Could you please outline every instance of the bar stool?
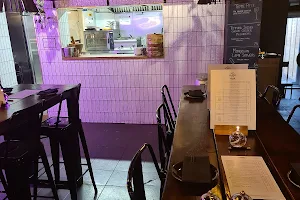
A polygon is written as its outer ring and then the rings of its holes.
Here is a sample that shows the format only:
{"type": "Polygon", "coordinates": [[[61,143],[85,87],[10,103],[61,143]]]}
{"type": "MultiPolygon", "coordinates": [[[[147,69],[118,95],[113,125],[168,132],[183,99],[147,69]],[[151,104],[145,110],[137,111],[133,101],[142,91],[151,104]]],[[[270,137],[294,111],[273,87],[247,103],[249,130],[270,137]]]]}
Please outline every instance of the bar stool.
{"type": "Polygon", "coordinates": [[[127,181],[127,189],[131,200],[146,200],[145,190],[144,185],[142,169],[142,161],[141,157],[143,152],[147,149],[149,150],[157,172],[160,180],[161,180],[160,194],[160,198],[161,198],[163,190],[164,182],[165,182],[166,174],[162,171],[160,169],[156,158],[152,147],[150,144],[145,143],[136,153],[133,158],[130,164],[128,172],[127,181]]]}
{"type": "Polygon", "coordinates": [[[170,123],[171,120],[169,114],[166,110],[166,108],[165,104],[161,104],[157,109],[156,111],[156,115],[158,131],[159,152],[159,153],[161,165],[161,168],[166,171],[170,155],[171,148],[173,140],[174,134],[175,133],[165,130],[167,129],[166,124],[170,123]],[[162,124],[162,115],[164,119],[164,124],[162,124]],[[162,114],[163,112],[163,116],[162,114]]]}
{"type": "MultiPolygon", "coordinates": [[[[58,115],[55,117],[51,117],[46,120],[42,123],[42,131],[41,135],[49,137],[50,141],[51,149],[53,164],[55,179],[56,183],[60,183],[60,168],[59,164],[62,163],[66,165],[70,166],[67,160],[69,151],[65,149],[60,144],[63,140],[67,140],[69,134],[73,134],[76,132],[78,133],[83,149],[87,164],[80,164],[83,165],[88,166],[88,169],[84,172],[80,178],[76,180],[72,178],[72,180],[68,180],[72,200],[77,199],[77,182],[83,175],[89,171],[92,182],[96,194],[98,193],[92,169],[89,153],[83,129],[81,120],[79,119],[74,122],[70,122],[68,117],[60,117],[61,109],[64,98],[64,94],[65,93],[61,94],[61,99],[59,104],[58,115]],[[59,146],[61,146],[64,162],[59,162],[59,146]]],[[[66,171],[68,177],[75,177],[74,171],[68,170],[67,166],[66,171]]],[[[78,84],[76,88],[78,92],[77,97],[79,101],[79,99],[81,84],[78,84]]]]}
{"type": "Polygon", "coordinates": [[[177,120],[177,114],[173,103],[172,100],[169,90],[167,86],[168,85],[163,85],[161,89],[162,99],[163,103],[164,103],[166,108],[166,112],[169,113],[170,118],[171,120],[169,124],[165,124],[168,126],[169,131],[174,132],[175,128],[176,118],[177,120]],[[172,111],[171,113],[170,105],[171,105],[172,111]]]}
{"type": "MultiPolygon", "coordinates": [[[[9,121],[13,129],[4,134],[5,141],[0,144],[0,168],[5,170],[7,181],[4,177],[1,169],[0,172],[0,178],[7,195],[10,200],[24,199],[24,196],[20,197],[18,193],[12,185],[18,184],[20,175],[29,187],[29,178],[28,171],[31,167],[33,162],[36,167],[37,165],[37,161],[40,157],[43,164],[48,178],[48,182],[52,190],[54,199],[59,200],[55,184],[52,175],[46,153],[44,147],[39,138],[40,130],[41,127],[43,102],[35,105],[14,113],[9,121]],[[17,139],[21,129],[23,136],[26,131],[26,139],[20,140],[17,139]]],[[[38,169],[34,167],[33,177],[34,185],[34,191],[32,196],[37,199],[38,169]]],[[[23,192],[30,194],[30,190],[25,191],[25,186],[23,192]]]]}
{"type": "Polygon", "coordinates": [[[283,96],[281,94],[279,90],[276,86],[272,85],[268,85],[265,90],[264,93],[259,95],[260,98],[264,98],[269,104],[271,104],[269,100],[266,97],[267,93],[269,89],[272,89],[274,94],[272,98],[272,105],[275,107],[277,107],[279,104],[283,96]]]}

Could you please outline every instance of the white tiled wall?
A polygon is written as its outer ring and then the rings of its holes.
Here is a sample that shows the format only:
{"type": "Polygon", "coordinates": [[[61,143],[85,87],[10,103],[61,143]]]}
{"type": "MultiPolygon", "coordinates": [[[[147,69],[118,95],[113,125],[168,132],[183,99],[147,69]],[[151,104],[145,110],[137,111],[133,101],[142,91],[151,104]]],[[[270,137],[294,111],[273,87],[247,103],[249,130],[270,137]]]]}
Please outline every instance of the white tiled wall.
{"type": "MultiPolygon", "coordinates": [[[[222,63],[223,58],[224,30],[224,20],[225,4],[209,5],[197,5],[195,0],[186,2],[173,2],[164,4],[163,10],[164,20],[164,33],[165,59],[125,60],[99,60],[63,61],[62,58],[58,33],[58,24],[55,11],[49,7],[47,11],[49,16],[54,16],[54,20],[49,21],[47,28],[42,30],[37,25],[37,33],[44,83],[53,84],[73,84],[82,83],[82,90],[80,100],[80,114],[83,121],[90,122],[133,123],[155,123],[155,110],[161,102],[160,87],[165,84],[169,86],[176,108],[178,105],[181,86],[188,84],[194,84],[197,74],[202,72],[206,72],[208,63],[222,63]],[[49,42],[56,43],[55,48],[45,48],[49,42]]],[[[91,2],[86,0],[76,1],[69,0],[60,2],[60,5],[81,6],[86,6],[91,2]]],[[[115,5],[124,4],[125,1],[112,1],[115,5]]],[[[154,3],[146,0],[140,0],[144,3],[154,3]]],[[[56,109],[52,109],[49,114],[56,113],[56,109]]],[[[100,5],[102,4],[95,1],[93,5],[100,5]]],[[[136,5],[136,1],[131,3],[136,5]]]]}
{"type": "Polygon", "coordinates": [[[0,79],[3,86],[4,87],[10,87],[17,84],[16,74],[15,69],[14,60],[12,52],[11,44],[9,34],[6,17],[6,15],[4,12],[0,12],[0,79]]]}

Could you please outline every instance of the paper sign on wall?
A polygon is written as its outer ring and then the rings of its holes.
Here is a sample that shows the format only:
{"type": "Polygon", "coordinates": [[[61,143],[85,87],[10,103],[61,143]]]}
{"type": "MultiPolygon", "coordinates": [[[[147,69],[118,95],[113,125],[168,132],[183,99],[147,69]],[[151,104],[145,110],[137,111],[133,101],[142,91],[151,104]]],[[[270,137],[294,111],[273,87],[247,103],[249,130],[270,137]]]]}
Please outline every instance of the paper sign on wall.
{"type": "Polygon", "coordinates": [[[243,70],[237,69],[232,69],[230,70],[211,70],[210,105],[211,105],[210,116],[210,128],[213,129],[215,125],[241,125],[248,126],[249,130],[256,130],[256,74],[254,69],[243,70]]]}

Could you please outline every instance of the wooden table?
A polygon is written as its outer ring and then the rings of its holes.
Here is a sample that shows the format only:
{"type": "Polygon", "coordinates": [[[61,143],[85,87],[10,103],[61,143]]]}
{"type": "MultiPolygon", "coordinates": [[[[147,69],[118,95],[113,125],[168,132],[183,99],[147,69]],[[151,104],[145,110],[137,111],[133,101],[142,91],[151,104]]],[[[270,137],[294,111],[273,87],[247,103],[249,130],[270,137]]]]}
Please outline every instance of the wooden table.
{"type": "MultiPolygon", "coordinates": [[[[287,181],[287,173],[290,169],[290,162],[300,162],[300,151],[299,146],[300,142],[300,138],[297,132],[290,126],[286,122],[276,110],[263,99],[257,99],[257,130],[249,133],[247,145],[251,147],[251,150],[228,150],[228,136],[216,136],[216,143],[217,151],[216,151],[213,140],[214,133],[209,128],[209,115],[207,108],[206,101],[202,102],[191,102],[187,100],[181,95],[180,104],[173,143],[168,172],[162,199],[165,200],[194,200],[199,199],[199,196],[207,191],[202,191],[202,188],[194,188],[178,181],[171,175],[172,165],[183,160],[185,154],[189,149],[190,146],[197,145],[203,145],[207,147],[211,164],[218,166],[217,157],[220,162],[220,155],[238,155],[261,156],[263,157],[286,199],[300,200],[300,190],[287,181]],[[205,143],[200,142],[201,138],[206,139],[205,143]]],[[[225,193],[229,192],[223,167],[220,163],[220,171],[221,177],[219,181],[219,185],[213,189],[223,199],[225,199],[225,193]]],[[[182,94],[190,89],[196,89],[196,86],[184,86],[182,90],[182,94]]]]}
{"type": "MultiPolygon", "coordinates": [[[[19,111],[37,104],[44,100],[43,106],[43,110],[47,110],[60,102],[60,94],[65,93],[63,98],[67,100],[68,114],[70,122],[75,122],[79,120],[79,106],[77,98],[77,92],[76,85],[47,85],[25,84],[21,84],[13,87],[12,94],[23,90],[44,90],[50,88],[57,88],[59,92],[55,95],[51,96],[44,99],[37,95],[32,95],[27,97],[23,99],[14,100],[13,102],[9,102],[10,105],[0,108],[0,135],[1,135],[10,129],[11,124],[8,122],[13,113],[19,111]]],[[[76,186],[80,186],[84,183],[81,177],[82,173],[80,153],[79,142],[78,134],[76,133],[68,138],[68,144],[66,144],[72,153],[72,164],[73,162],[72,170],[75,170],[76,177],[68,177],[68,180],[73,179],[79,179],[76,186]]],[[[21,199],[27,199],[25,194],[21,199]]],[[[14,187],[24,187],[25,186],[20,185],[14,187]]],[[[16,191],[20,191],[17,188],[16,191]]]]}

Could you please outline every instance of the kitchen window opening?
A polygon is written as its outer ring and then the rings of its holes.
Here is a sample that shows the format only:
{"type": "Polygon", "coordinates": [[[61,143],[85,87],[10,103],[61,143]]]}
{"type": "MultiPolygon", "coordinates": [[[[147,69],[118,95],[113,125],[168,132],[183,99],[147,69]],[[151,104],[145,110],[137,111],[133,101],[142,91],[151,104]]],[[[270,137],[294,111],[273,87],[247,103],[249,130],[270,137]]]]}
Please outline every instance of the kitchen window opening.
{"type": "Polygon", "coordinates": [[[163,7],[161,4],[150,4],[147,5],[113,6],[107,6],[83,8],[59,8],[58,13],[60,40],[62,48],[63,60],[83,59],[120,58],[161,58],[164,56],[163,43],[163,15],[162,11],[163,7]]]}

